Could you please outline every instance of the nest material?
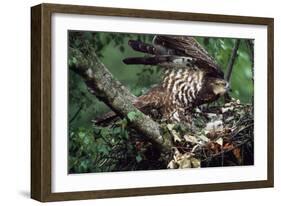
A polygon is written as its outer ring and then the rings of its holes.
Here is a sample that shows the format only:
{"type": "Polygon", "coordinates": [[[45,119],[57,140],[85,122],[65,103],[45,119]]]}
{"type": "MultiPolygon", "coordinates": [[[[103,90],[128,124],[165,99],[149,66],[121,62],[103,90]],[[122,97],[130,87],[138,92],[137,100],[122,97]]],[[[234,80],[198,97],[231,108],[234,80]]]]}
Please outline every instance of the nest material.
{"type": "MultiPolygon", "coordinates": [[[[173,138],[173,145],[171,154],[165,154],[160,152],[158,148],[133,129],[127,126],[126,119],[120,120],[107,127],[108,135],[103,135],[99,134],[96,136],[104,136],[104,142],[110,149],[109,155],[101,154],[100,158],[101,162],[94,162],[104,168],[113,168],[104,171],[152,170],[170,168],[174,169],[181,168],[215,167],[222,166],[252,165],[254,161],[254,147],[253,130],[254,126],[253,117],[253,109],[252,105],[246,104],[242,104],[237,100],[232,99],[231,102],[221,105],[215,105],[195,110],[190,115],[191,123],[180,124],[160,122],[164,138],[173,138]]],[[[105,130],[102,126],[100,129],[105,130]]]]}
{"type": "Polygon", "coordinates": [[[192,124],[188,126],[184,125],[169,124],[163,125],[173,138],[175,145],[173,149],[173,155],[172,159],[168,164],[167,168],[188,168],[207,167],[224,166],[247,165],[253,165],[253,141],[253,130],[254,126],[253,117],[253,110],[252,105],[245,104],[241,104],[239,100],[232,99],[232,101],[221,106],[214,106],[200,110],[198,110],[191,114],[193,120],[192,124]]]}

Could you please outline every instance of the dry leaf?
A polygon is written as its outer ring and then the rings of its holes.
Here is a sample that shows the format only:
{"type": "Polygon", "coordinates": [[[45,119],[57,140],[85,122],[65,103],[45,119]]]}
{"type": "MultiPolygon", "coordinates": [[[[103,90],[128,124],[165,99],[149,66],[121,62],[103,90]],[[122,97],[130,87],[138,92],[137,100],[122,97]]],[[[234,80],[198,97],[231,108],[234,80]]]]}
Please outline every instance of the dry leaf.
{"type": "Polygon", "coordinates": [[[191,159],[192,167],[195,168],[200,168],[201,167],[201,163],[200,160],[197,159],[193,157],[191,159]]]}
{"type": "Polygon", "coordinates": [[[216,140],[216,143],[220,145],[221,147],[223,144],[223,138],[220,138],[216,140]]]}
{"type": "Polygon", "coordinates": [[[223,147],[224,150],[230,150],[234,148],[234,145],[231,143],[226,143],[223,147]]]}
{"type": "Polygon", "coordinates": [[[232,106],[228,107],[222,107],[221,110],[222,113],[225,113],[229,111],[233,111],[234,107],[232,106]]]}
{"type": "Polygon", "coordinates": [[[183,169],[186,168],[191,168],[191,160],[188,158],[185,158],[181,159],[179,162],[178,160],[179,168],[183,169]]]}
{"type": "Polygon", "coordinates": [[[208,137],[207,139],[207,137],[203,135],[199,135],[198,138],[204,142],[206,143],[210,141],[208,137]]]}
{"type": "Polygon", "coordinates": [[[221,146],[215,142],[210,142],[211,143],[208,143],[207,147],[209,147],[207,148],[215,154],[219,153],[221,150],[221,146]]]}
{"type": "Polygon", "coordinates": [[[173,129],[175,125],[173,124],[167,124],[167,127],[168,129],[171,133],[173,137],[175,143],[176,142],[181,142],[182,141],[178,133],[174,130],[173,129]]]}
{"type": "Polygon", "coordinates": [[[187,143],[188,142],[195,144],[198,144],[198,141],[195,136],[189,135],[184,135],[184,139],[187,143]]]}
{"type": "Polygon", "coordinates": [[[176,160],[171,160],[168,165],[167,168],[170,169],[177,169],[178,168],[178,164],[174,161],[176,160]]]}
{"type": "Polygon", "coordinates": [[[234,149],[233,149],[232,153],[233,153],[240,165],[242,163],[241,152],[240,148],[236,148],[234,149]]]}
{"type": "Polygon", "coordinates": [[[222,130],[223,128],[223,122],[220,120],[215,120],[217,121],[209,122],[208,122],[205,128],[205,130],[209,131],[213,131],[222,130]]]}
{"type": "Polygon", "coordinates": [[[172,160],[169,164],[171,163],[170,167],[172,167],[176,165],[178,165],[175,167],[180,168],[191,168],[192,164],[191,166],[191,160],[190,160],[192,156],[191,154],[187,153],[183,154],[179,153],[177,149],[174,151],[176,151],[173,158],[174,158],[174,159],[173,163],[172,160]]]}

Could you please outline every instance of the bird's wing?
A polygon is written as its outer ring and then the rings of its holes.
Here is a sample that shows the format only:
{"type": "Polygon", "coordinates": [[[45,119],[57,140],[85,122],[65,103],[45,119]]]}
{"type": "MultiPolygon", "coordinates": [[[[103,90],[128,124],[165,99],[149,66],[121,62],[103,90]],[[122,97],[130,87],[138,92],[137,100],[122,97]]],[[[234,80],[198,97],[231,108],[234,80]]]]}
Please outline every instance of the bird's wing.
{"type": "Polygon", "coordinates": [[[197,42],[195,38],[186,36],[174,36],[156,35],[153,40],[152,44],[148,44],[137,40],[131,40],[128,42],[130,47],[137,51],[148,54],[148,56],[140,57],[132,57],[126,58],[122,61],[126,64],[135,64],[154,65],[158,65],[163,67],[174,68],[185,68],[196,67],[202,70],[206,73],[213,76],[223,78],[224,74],[218,65],[215,61],[201,45],[197,42]]]}
{"type": "Polygon", "coordinates": [[[223,77],[223,73],[219,66],[216,62],[201,45],[197,42],[195,38],[186,36],[172,36],[158,35],[154,38],[153,42],[156,48],[158,47],[156,46],[161,46],[171,50],[173,51],[171,52],[178,56],[183,56],[192,57],[193,59],[194,64],[200,68],[201,68],[208,72],[212,72],[217,75],[223,77]]]}
{"type": "MultiPolygon", "coordinates": [[[[163,101],[164,95],[166,94],[162,87],[163,86],[156,86],[152,88],[147,93],[141,96],[140,96],[132,102],[134,106],[142,112],[150,116],[155,119],[160,118],[161,114],[159,111],[161,108],[163,101]]],[[[91,121],[96,125],[105,126],[106,126],[111,122],[118,120],[120,118],[115,112],[111,111],[98,117],[91,121]]]]}

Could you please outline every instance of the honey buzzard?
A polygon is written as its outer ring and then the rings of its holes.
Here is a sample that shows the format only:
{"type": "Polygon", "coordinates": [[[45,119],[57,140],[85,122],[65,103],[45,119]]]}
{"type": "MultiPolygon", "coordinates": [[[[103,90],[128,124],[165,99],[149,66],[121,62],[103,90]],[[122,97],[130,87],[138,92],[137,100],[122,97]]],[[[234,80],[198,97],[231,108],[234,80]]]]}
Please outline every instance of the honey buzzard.
{"type": "MultiPolygon", "coordinates": [[[[161,83],[151,89],[145,94],[137,98],[133,104],[144,113],[149,115],[156,119],[180,122],[187,121],[188,113],[194,108],[203,104],[212,102],[216,100],[227,92],[229,86],[228,82],[224,80],[224,74],[216,62],[208,53],[193,37],[181,36],[172,36],[156,35],[153,39],[152,44],[148,44],[135,40],[129,40],[130,47],[135,50],[146,54],[146,56],[140,57],[130,57],[123,60],[125,64],[157,65],[164,68],[165,72],[161,83]]],[[[97,122],[102,121],[106,119],[114,117],[114,113],[110,112],[97,122]]]]}

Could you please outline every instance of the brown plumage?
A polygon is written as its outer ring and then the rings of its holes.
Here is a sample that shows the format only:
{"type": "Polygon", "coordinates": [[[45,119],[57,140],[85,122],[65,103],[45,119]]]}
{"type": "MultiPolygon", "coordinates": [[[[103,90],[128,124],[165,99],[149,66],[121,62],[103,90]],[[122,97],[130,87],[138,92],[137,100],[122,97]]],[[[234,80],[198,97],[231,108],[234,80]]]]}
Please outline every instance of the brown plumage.
{"type": "MultiPolygon", "coordinates": [[[[186,121],[188,114],[194,107],[217,100],[222,95],[228,90],[228,84],[224,79],[223,73],[215,61],[194,38],[183,36],[170,36],[156,35],[153,40],[152,45],[143,43],[135,40],[130,40],[129,44],[134,50],[148,54],[150,56],[140,57],[132,57],[122,60],[126,64],[134,64],[157,65],[166,69],[162,82],[157,86],[152,88],[145,94],[137,98],[133,104],[142,111],[156,119],[175,121],[186,121]]],[[[113,118],[114,114],[112,111],[107,117],[113,118]]]]}

